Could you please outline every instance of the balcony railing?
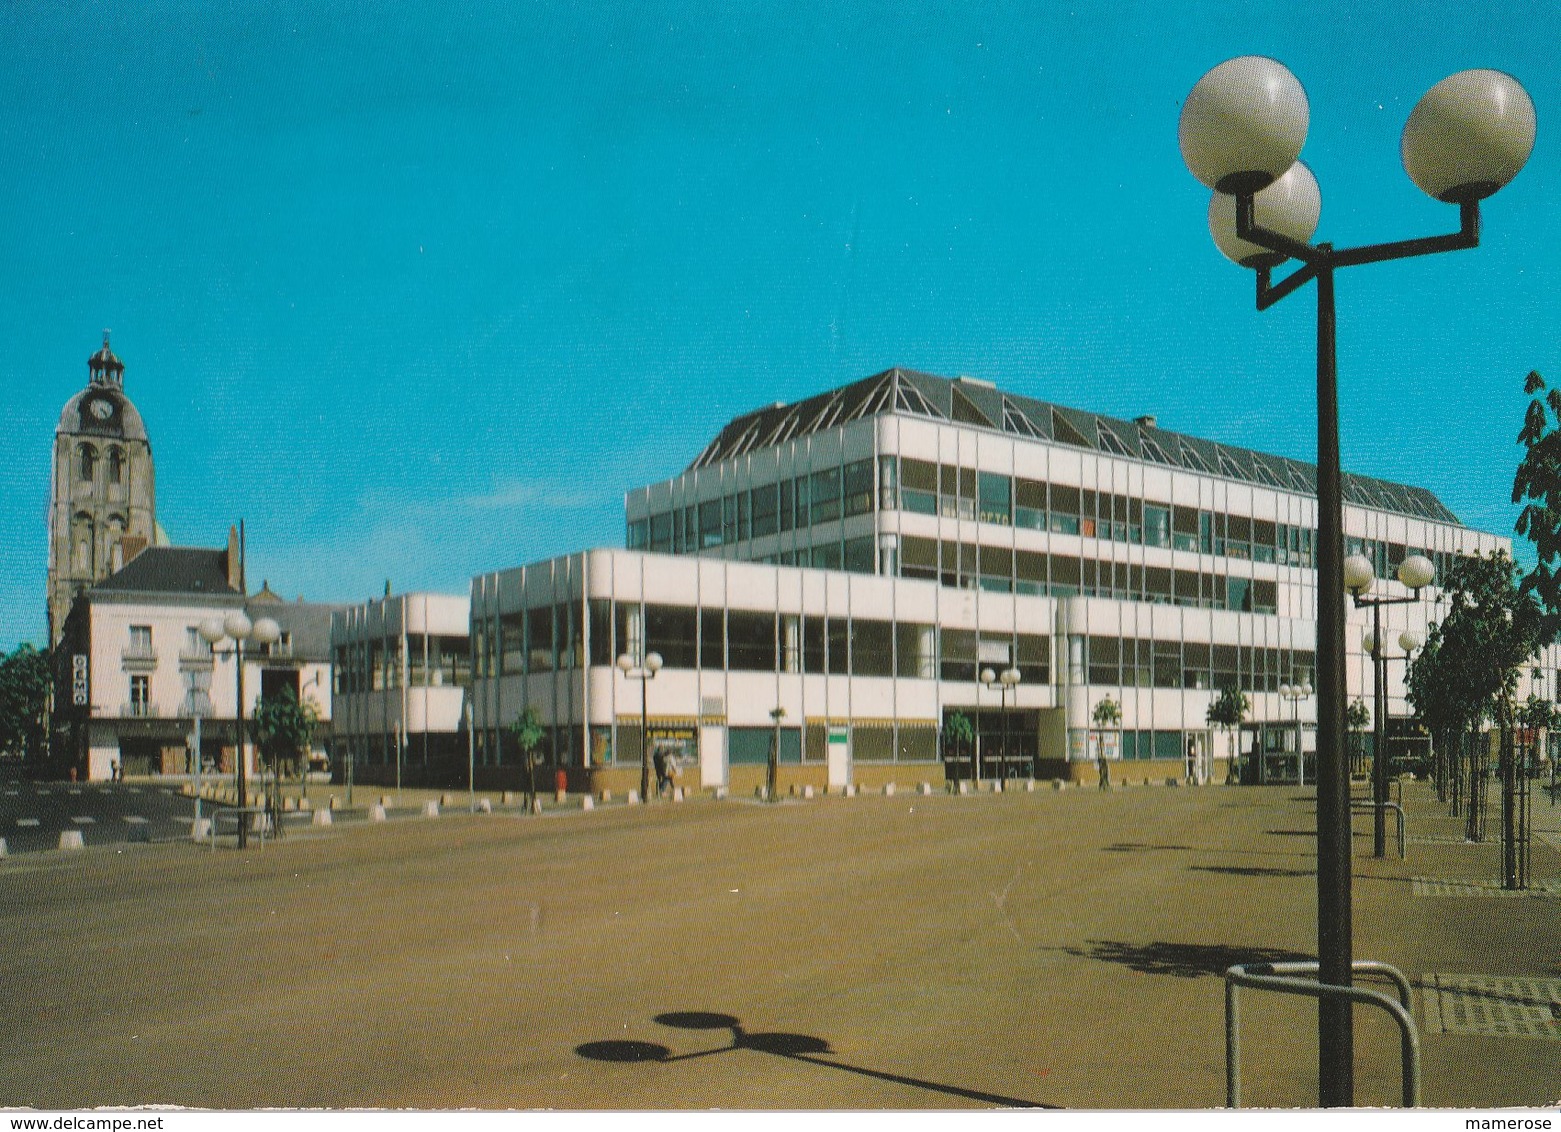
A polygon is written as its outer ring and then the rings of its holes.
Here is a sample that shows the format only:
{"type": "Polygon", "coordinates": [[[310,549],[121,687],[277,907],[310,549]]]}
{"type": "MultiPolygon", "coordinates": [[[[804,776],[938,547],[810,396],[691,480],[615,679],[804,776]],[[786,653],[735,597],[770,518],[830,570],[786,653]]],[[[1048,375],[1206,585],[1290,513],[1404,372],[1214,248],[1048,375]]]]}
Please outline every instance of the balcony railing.
{"type": "Polygon", "coordinates": [[[122,659],[126,664],[155,665],[158,660],[156,650],[149,645],[139,645],[133,644],[126,647],[122,652],[122,659]]]}
{"type": "Polygon", "coordinates": [[[158,718],[160,714],[157,705],[150,703],[129,702],[121,704],[119,715],[123,718],[158,718]]]}

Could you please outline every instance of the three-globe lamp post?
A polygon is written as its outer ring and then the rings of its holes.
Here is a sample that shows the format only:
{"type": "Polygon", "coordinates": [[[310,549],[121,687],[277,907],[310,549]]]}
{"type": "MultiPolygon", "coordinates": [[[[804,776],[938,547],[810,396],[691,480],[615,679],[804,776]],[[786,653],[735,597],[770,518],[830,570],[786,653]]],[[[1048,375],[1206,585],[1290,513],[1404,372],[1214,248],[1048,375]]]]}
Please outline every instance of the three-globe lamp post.
{"type": "Polygon", "coordinates": [[[663,664],[663,659],[659,653],[653,651],[645,655],[643,664],[637,665],[628,653],[621,654],[617,660],[617,666],[626,678],[639,680],[641,684],[641,709],[642,725],[640,734],[641,756],[641,773],[640,796],[647,803],[650,798],[650,744],[648,732],[648,715],[647,710],[648,682],[656,677],[663,664]]]}
{"type": "MultiPolygon", "coordinates": [[[[1420,601],[1420,591],[1435,580],[1434,565],[1422,555],[1410,555],[1398,566],[1398,579],[1410,592],[1408,596],[1366,595],[1376,578],[1370,560],[1359,554],[1349,556],[1344,563],[1344,584],[1356,607],[1371,607],[1374,625],[1362,642],[1372,659],[1374,684],[1372,789],[1374,808],[1374,856],[1380,858],[1386,855],[1386,810],[1388,798],[1388,760],[1386,754],[1386,717],[1387,713],[1386,658],[1382,650],[1381,608],[1387,605],[1408,604],[1420,601]]],[[[1406,630],[1398,639],[1407,656],[1420,646],[1421,640],[1414,631],[1406,630]]]]}
{"type": "Polygon", "coordinates": [[[197,630],[202,639],[213,648],[213,655],[231,655],[235,663],[235,770],[238,817],[237,840],[240,851],[247,847],[247,770],[245,754],[244,684],[245,643],[249,641],[263,648],[280,640],[280,627],[274,619],[264,618],[253,621],[241,610],[232,610],[221,618],[213,617],[203,620],[197,630]],[[215,647],[225,639],[232,639],[231,649],[220,651],[215,647]]]}
{"type": "MultiPolygon", "coordinates": [[[[1411,112],[1401,139],[1401,159],[1410,178],[1433,199],[1459,206],[1461,227],[1453,234],[1342,249],[1310,242],[1320,214],[1320,193],[1312,173],[1298,159],[1309,125],[1308,97],[1296,77],[1279,62],[1259,55],[1227,60],[1197,80],[1184,104],[1179,123],[1180,151],[1195,177],[1213,191],[1208,219],[1215,242],[1224,255],[1256,272],[1256,307],[1265,309],[1312,281],[1317,283],[1318,583],[1317,667],[1318,713],[1318,946],[1321,982],[1344,987],[1351,983],[1350,811],[1345,719],[1342,491],[1339,452],[1334,276],[1339,268],[1474,247],[1479,241],[1480,201],[1508,183],[1526,163],[1535,137],[1534,105],[1518,81],[1494,69],[1461,71],[1433,86],[1411,112]],[[1292,257],[1302,265],[1276,284],[1273,269],[1292,257]]],[[[1319,999],[1319,1098],[1322,1108],[1353,1104],[1352,1003],[1331,995],[1319,999]]]]}

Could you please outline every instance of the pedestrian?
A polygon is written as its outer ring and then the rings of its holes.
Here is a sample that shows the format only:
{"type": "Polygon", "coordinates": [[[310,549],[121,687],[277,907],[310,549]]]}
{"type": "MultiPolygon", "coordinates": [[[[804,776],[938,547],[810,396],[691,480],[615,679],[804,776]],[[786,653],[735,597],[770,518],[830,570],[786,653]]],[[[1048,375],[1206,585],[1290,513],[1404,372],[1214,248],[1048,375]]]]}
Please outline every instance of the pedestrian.
{"type": "Polygon", "coordinates": [[[670,782],[667,770],[667,760],[665,752],[658,747],[654,752],[652,760],[657,780],[657,791],[658,797],[666,790],[670,782]]]}

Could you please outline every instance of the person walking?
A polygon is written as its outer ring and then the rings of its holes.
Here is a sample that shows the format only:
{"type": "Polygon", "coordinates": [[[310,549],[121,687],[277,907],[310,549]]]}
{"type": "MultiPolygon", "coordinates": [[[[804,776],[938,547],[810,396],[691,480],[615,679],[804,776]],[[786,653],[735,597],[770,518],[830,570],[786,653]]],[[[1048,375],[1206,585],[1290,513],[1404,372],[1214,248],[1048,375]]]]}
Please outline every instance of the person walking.
{"type": "Polygon", "coordinates": [[[652,760],[657,780],[657,793],[659,797],[665,792],[670,782],[667,765],[667,758],[664,750],[658,747],[653,754],[652,760]]]}

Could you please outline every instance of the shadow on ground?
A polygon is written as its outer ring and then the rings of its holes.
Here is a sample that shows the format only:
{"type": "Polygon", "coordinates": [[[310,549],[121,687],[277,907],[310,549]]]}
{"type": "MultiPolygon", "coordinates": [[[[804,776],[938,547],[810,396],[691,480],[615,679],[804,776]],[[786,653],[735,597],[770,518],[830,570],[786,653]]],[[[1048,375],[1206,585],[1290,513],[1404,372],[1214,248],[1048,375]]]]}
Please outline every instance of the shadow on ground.
{"type": "Polygon", "coordinates": [[[1240,964],[1312,961],[1314,956],[1281,948],[1166,942],[1160,941],[1144,944],[1132,944],[1119,941],[1090,940],[1082,947],[1068,947],[1057,949],[1072,955],[1125,966],[1140,973],[1190,978],[1208,975],[1221,976],[1231,967],[1240,964]]]}
{"type": "Polygon", "coordinates": [[[769,1054],[1005,1108],[1050,1108],[1054,1106],[852,1065],[838,1060],[826,1039],[810,1035],[780,1032],[748,1033],[736,1017],[726,1014],[697,1011],[659,1013],[653,1021],[673,1029],[726,1031],[731,1044],[687,1054],[674,1055],[669,1047],[656,1043],[630,1040],[611,1040],[588,1042],[574,1048],[577,1055],[588,1060],[625,1063],[644,1062],[670,1063],[746,1050],[769,1054]]]}
{"type": "Polygon", "coordinates": [[[1315,869],[1298,869],[1258,866],[1229,866],[1191,865],[1189,870],[1230,875],[1267,878],[1305,877],[1315,876],[1315,869]]]}

